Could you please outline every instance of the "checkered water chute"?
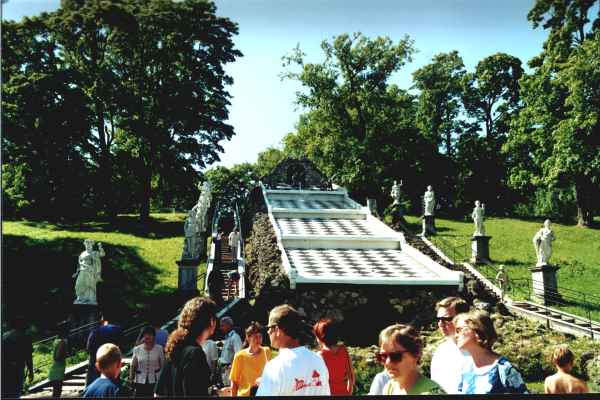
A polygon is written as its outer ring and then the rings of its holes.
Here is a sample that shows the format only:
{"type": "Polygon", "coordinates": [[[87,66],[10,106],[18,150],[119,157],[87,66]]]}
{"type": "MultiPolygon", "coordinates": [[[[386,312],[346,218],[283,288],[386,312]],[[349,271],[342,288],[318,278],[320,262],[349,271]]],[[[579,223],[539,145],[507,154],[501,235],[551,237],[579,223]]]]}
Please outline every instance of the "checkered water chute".
{"type": "Polygon", "coordinates": [[[292,266],[297,269],[299,274],[309,277],[367,278],[386,279],[393,278],[411,280],[425,279],[429,280],[438,278],[438,276],[423,265],[415,265],[416,261],[399,250],[363,249],[287,249],[287,254],[292,266]]]}
{"type": "Polygon", "coordinates": [[[277,218],[277,224],[283,235],[311,235],[334,236],[370,236],[378,234],[377,230],[370,226],[366,220],[346,219],[301,218],[277,218]]]}
{"type": "Polygon", "coordinates": [[[263,193],[282,254],[282,263],[293,284],[327,283],[381,285],[459,285],[459,279],[451,272],[407,245],[400,233],[394,231],[372,215],[368,209],[353,201],[343,189],[326,191],[318,190],[296,190],[268,189],[263,185],[263,193]]]}
{"type": "Polygon", "coordinates": [[[316,209],[322,210],[327,209],[354,209],[351,204],[343,199],[321,200],[315,199],[311,200],[293,199],[272,199],[271,204],[274,208],[297,209],[305,210],[316,209]]]}

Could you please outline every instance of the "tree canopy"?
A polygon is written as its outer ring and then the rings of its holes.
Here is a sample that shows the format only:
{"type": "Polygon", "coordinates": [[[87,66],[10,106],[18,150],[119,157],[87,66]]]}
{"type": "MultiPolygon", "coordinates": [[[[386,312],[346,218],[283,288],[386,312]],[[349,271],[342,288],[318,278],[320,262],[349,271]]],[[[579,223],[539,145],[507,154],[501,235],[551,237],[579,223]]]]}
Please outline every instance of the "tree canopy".
{"type": "MultiPolygon", "coordinates": [[[[11,105],[12,112],[3,114],[3,123],[9,132],[4,143],[11,157],[17,157],[17,132],[12,126],[19,126],[42,143],[44,135],[58,138],[61,129],[50,127],[43,130],[38,125],[26,120],[28,112],[35,117],[51,116],[56,125],[88,125],[70,131],[79,134],[77,143],[65,144],[83,160],[88,170],[89,183],[82,188],[102,194],[95,204],[110,213],[121,211],[118,199],[127,199],[129,210],[137,205],[142,220],[148,217],[153,194],[166,199],[165,186],[188,197],[185,187],[195,187],[200,177],[196,171],[219,160],[220,142],[231,138],[234,133],[232,126],[227,123],[230,96],[226,89],[233,81],[223,67],[242,55],[235,47],[231,37],[237,33],[237,25],[228,19],[216,16],[214,3],[202,0],[169,1],[159,0],[109,0],[98,2],[63,0],[58,11],[32,19],[7,24],[3,30],[5,83],[3,87],[3,106],[11,105]],[[40,96],[53,98],[57,101],[42,101],[34,107],[36,86],[40,96]],[[10,95],[23,92],[20,100],[10,95]],[[45,75],[32,75],[29,71],[45,75]]],[[[14,193],[11,198],[35,198],[17,187],[20,170],[16,169],[6,193],[14,193]]],[[[35,157],[26,146],[19,146],[20,157],[35,157]]]]}

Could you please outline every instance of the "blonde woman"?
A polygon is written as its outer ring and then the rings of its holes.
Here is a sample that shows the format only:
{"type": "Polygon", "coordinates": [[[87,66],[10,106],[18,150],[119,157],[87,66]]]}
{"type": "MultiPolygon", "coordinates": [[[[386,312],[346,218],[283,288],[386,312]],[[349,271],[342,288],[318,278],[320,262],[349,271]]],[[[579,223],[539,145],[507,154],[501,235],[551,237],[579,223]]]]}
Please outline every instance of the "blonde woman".
{"type": "Polygon", "coordinates": [[[231,396],[250,396],[257,389],[260,377],[267,362],[272,358],[270,348],[262,346],[263,337],[261,325],[256,322],[252,322],[245,331],[247,346],[235,354],[232,364],[230,375],[231,385],[231,396]]]}
{"type": "Polygon", "coordinates": [[[384,388],[383,395],[422,395],[445,394],[444,390],[435,382],[421,374],[419,370],[419,363],[422,353],[423,342],[418,331],[411,326],[400,324],[396,324],[386,328],[380,333],[379,340],[380,351],[376,355],[378,361],[384,365],[386,371],[391,378],[384,388]]]}

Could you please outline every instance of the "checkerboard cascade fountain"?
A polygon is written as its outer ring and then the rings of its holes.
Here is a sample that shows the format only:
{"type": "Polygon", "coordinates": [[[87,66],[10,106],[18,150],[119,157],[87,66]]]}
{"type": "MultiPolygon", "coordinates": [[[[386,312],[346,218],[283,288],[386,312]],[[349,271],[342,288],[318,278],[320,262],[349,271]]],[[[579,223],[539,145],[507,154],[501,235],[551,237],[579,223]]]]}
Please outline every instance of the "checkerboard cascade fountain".
{"type": "Polygon", "coordinates": [[[271,223],[275,231],[279,248],[282,254],[282,263],[293,287],[299,284],[333,283],[338,284],[363,285],[462,286],[462,273],[449,270],[435,262],[408,244],[402,233],[393,230],[371,214],[370,210],[351,199],[346,190],[310,190],[272,189],[262,186],[262,190],[271,223]]]}

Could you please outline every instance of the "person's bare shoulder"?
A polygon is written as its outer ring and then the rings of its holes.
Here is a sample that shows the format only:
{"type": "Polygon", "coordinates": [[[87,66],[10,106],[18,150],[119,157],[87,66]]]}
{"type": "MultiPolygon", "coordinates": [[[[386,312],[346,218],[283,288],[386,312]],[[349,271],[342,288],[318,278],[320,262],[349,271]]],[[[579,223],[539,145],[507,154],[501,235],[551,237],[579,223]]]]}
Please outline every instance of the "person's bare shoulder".
{"type": "Polygon", "coordinates": [[[589,391],[586,382],[580,379],[573,377],[572,386],[572,393],[588,393],[589,391]]]}
{"type": "Polygon", "coordinates": [[[545,393],[550,394],[551,394],[556,392],[556,374],[555,374],[545,378],[544,385],[544,389],[545,393]]]}

